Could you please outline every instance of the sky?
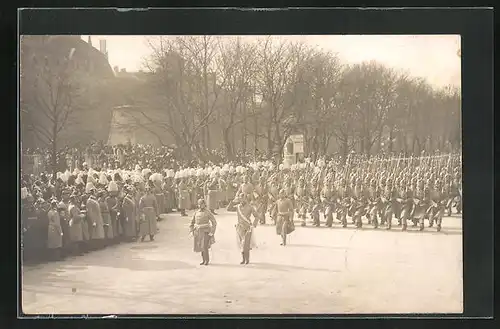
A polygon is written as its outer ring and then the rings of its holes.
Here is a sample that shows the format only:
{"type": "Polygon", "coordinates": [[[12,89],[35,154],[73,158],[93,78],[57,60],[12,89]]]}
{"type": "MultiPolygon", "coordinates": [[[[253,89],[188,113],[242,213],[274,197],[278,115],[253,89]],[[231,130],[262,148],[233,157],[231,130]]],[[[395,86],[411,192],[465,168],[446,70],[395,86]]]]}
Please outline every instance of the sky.
{"type": "MultiPolygon", "coordinates": [[[[280,36],[280,38],[295,41],[302,41],[317,48],[336,53],[344,63],[351,64],[374,60],[392,68],[406,70],[413,76],[426,78],[428,82],[437,87],[441,87],[449,85],[461,86],[461,62],[458,52],[460,48],[460,35],[301,35],[299,36],[280,36]]],[[[121,36],[114,35],[102,36],[92,35],[92,42],[95,47],[99,48],[99,40],[106,39],[109,62],[112,67],[117,66],[131,72],[144,69],[143,64],[150,52],[146,41],[148,36],[121,36]]],[[[255,40],[257,36],[242,36],[251,40],[255,40]]],[[[87,42],[89,36],[85,35],[81,38],[87,42]]]]}

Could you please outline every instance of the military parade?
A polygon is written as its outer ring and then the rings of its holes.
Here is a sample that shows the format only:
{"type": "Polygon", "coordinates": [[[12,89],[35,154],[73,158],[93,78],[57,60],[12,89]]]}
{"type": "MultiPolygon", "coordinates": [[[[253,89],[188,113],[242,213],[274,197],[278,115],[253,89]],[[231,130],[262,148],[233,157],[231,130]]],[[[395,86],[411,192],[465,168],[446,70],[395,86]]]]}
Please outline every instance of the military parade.
{"type": "MultiPolygon", "coordinates": [[[[151,241],[158,232],[157,221],[162,220],[160,215],[176,212],[181,216],[188,216],[188,211],[195,210],[191,229],[195,236],[195,251],[203,253],[211,240],[198,231],[214,236],[218,211],[224,208],[238,216],[237,234],[241,242],[243,262],[248,262],[252,227],[259,225],[275,225],[282,246],[287,245],[286,236],[295,230],[295,222],[302,227],[309,225],[320,227],[322,217],[325,228],[344,228],[352,226],[358,229],[367,228],[405,231],[410,229],[442,231],[443,217],[462,212],[462,197],[461,156],[456,154],[423,155],[419,157],[364,157],[351,153],[347,158],[327,161],[321,157],[314,162],[307,157],[304,162],[275,164],[271,161],[252,162],[246,165],[234,165],[230,163],[194,168],[188,167],[175,171],[169,168],[154,172],[137,164],[133,170],[89,168],[86,163],[72,171],[58,172],[55,180],[44,174],[34,180],[32,185],[23,187],[21,191],[22,201],[23,253],[28,260],[46,248],[53,257],[86,252],[124,241],[144,241],[147,236],[151,241]],[[47,217],[47,226],[42,229],[38,218],[47,217]]],[[[209,261],[203,255],[203,264],[209,261]]]]}
{"type": "MultiPolygon", "coordinates": [[[[455,52],[461,38],[430,36],[420,39],[437,47],[446,44],[454,74],[417,71],[407,61],[400,44],[416,45],[417,39],[406,36],[272,36],[161,35],[155,36],[25,36],[21,39],[20,148],[18,229],[23,312],[27,314],[87,314],[288,313],[423,312],[462,309],[462,198],[462,135],[460,61],[455,52]],[[381,47],[388,57],[401,56],[400,64],[374,55],[366,47],[374,42],[392,46],[381,47]],[[139,65],[139,54],[130,55],[135,67],[117,60],[143,43],[144,63],[139,65]],[[356,61],[354,54],[368,56],[356,61]]],[[[424,68],[428,58],[411,64],[424,68]]]]}

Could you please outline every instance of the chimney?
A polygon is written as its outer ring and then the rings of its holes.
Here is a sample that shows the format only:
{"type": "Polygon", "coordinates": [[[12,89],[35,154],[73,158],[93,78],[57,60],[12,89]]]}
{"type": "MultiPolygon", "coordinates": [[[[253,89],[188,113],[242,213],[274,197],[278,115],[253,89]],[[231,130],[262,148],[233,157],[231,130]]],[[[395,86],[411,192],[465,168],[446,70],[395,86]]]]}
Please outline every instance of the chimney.
{"type": "Polygon", "coordinates": [[[92,46],[92,42],[90,34],[88,37],[88,44],[92,46]]]}
{"type": "Polygon", "coordinates": [[[101,39],[100,42],[100,49],[101,53],[103,53],[106,57],[107,59],[108,57],[108,55],[106,47],[106,40],[101,39]]]}

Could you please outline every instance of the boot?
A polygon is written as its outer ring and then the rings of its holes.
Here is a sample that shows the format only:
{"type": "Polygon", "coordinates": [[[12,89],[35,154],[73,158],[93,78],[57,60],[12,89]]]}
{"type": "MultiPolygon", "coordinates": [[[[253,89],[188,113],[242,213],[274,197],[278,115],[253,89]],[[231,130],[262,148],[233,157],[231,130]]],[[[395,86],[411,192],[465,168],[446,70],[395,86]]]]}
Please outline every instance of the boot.
{"type": "Polygon", "coordinates": [[[142,236],[141,238],[141,242],[144,242],[145,238],[145,236],[142,236]]]}
{"type": "Polygon", "coordinates": [[[201,261],[200,265],[204,265],[206,261],[206,259],[205,252],[203,251],[201,252],[202,258],[202,263],[201,261]]]}
{"type": "Polygon", "coordinates": [[[422,231],[424,230],[424,223],[422,223],[424,222],[420,223],[420,227],[419,230],[422,231]]]}
{"type": "Polygon", "coordinates": [[[286,234],[285,234],[283,235],[282,236],[282,243],[279,245],[286,246],[286,234]]]}
{"type": "Polygon", "coordinates": [[[240,253],[242,254],[242,262],[241,260],[240,264],[245,264],[246,262],[245,252],[240,253]]]}
{"type": "Polygon", "coordinates": [[[205,253],[205,264],[204,264],[205,266],[209,265],[210,258],[208,249],[205,253]]]}
{"type": "Polygon", "coordinates": [[[407,229],[407,224],[405,223],[406,224],[402,224],[402,231],[406,231],[407,229]]]}
{"type": "Polygon", "coordinates": [[[246,259],[245,264],[249,264],[250,251],[247,251],[246,254],[246,259]]]}
{"type": "Polygon", "coordinates": [[[441,226],[439,223],[437,226],[437,232],[440,232],[441,230],[441,226]]]}
{"type": "Polygon", "coordinates": [[[150,239],[150,241],[154,241],[154,235],[149,235],[150,239]]]}

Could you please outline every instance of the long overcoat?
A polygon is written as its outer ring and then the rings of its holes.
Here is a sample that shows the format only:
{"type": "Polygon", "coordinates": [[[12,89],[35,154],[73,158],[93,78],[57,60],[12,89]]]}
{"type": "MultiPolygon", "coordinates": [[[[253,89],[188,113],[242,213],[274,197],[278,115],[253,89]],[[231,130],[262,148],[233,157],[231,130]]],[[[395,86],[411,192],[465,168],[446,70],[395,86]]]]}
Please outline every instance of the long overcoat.
{"type": "Polygon", "coordinates": [[[139,231],[139,236],[151,235],[155,235],[157,230],[157,226],[158,206],[156,196],[149,194],[144,196],[140,199],[139,206],[139,210],[141,214],[141,217],[139,231]]]}
{"type": "Polygon", "coordinates": [[[91,240],[99,240],[104,239],[105,235],[103,225],[103,219],[101,213],[100,207],[98,201],[90,197],[87,201],[87,214],[89,221],[90,226],[89,229],[91,232],[91,240]]]}
{"type": "Polygon", "coordinates": [[[48,218],[49,222],[48,229],[48,233],[47,248],[52,249],[62,248],[62,230],[60,222],[60,218],[59,213],[55,210],[51,209],[48,213],[48,218]]]}

